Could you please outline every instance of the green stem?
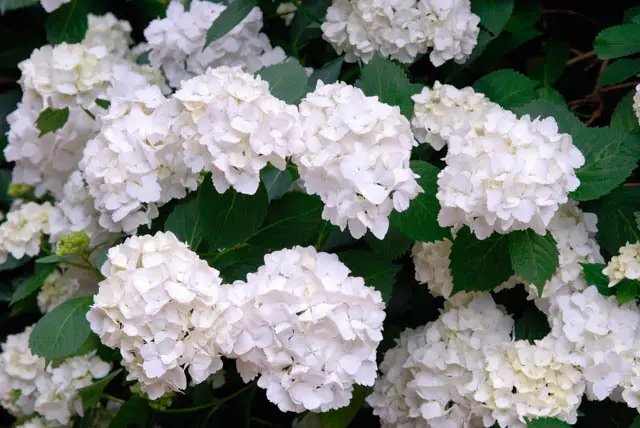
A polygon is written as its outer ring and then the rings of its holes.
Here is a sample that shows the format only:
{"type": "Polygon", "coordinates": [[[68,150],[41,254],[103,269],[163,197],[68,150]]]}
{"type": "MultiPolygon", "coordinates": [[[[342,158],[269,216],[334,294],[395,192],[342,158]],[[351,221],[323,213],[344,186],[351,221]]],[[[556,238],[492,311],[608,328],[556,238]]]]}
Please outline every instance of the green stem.
{"type": "Polygon", "coordinates": [[[319,18],[315,15],[302,6],[300,1],[294,0],[290,1],[296,6],[297,10],[308,17],[313,21],[319,24],[323,23],[322,19],[319,18]]]}
{"type": "Polygon", "coordinates": [[[104,394],[101,394],[101,397],[106,399],[112,401],[122,404],[126,403],[125,402],[125,400],[121,399],[111,395],[102,393],[104,394]]]}
{"type": "Polygon", "coordinates": [[[168,409],[163,411],[163,413],[185,413],[192,412],[205,409],[212,407],[216,410],[223,404],[233,399],[247,390],[254,386],[253,382],[246,385],[234,393],[224,398],[205,405],[198,406],[186,408],[176,409],[168,409]]]}

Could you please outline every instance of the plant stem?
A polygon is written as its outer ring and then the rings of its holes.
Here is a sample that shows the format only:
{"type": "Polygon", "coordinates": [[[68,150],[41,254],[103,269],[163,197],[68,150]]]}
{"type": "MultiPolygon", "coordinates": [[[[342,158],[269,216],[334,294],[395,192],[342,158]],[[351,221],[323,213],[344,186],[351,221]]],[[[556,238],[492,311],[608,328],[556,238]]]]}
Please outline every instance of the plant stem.
{"type": "Polygon", "coordinates": [[[101,397],[106,399],[112,401],[116,402],[120,404],[124,404],[125,402],[125,400],[119,398],[108,394],[103,394],[105,393],[101,394],[101,397]]]}
{"type": "MultiPolygon", "coordinates": [[[[163,413],[185,413],[192,412],[212,407],[216,410],[223,404],[233,399],[254,386],[253,381],[234,393],[224,398],[205,405],[191,407],[187,408],[173,409],[168,409],[163,411],[163,413]]],[[[215,412],[211,412],[210,411],[211,415],[215,412]]]]}

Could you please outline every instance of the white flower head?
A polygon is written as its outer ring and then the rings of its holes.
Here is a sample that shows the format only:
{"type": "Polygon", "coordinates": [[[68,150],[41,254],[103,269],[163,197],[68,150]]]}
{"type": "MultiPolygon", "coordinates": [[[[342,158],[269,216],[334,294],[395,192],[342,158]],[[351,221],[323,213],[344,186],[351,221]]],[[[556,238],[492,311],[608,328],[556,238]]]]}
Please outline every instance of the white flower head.
{"type": "Polygon", "coordinates": [[[49,233],[49,215],[53,207],[48,201],[41,204],[33,202],[15,204],[6,216],[6,221],[0,224],[0,264],[5,262],[10,253],[16,259],[20,259],[26,255],[32,257],[36,255],[40,252],[40,245],[43,234],[49,233]]]}
{"type": "Polygon", "coordinates": [[[261,10],[257,6],[238,24],[222,37],[205,47],[207,30],[227,7],[223,5],[203,0],[192,0],[188,12],[180,1],[172,0],[169,4],[166,18],[153,20],[144,32],[150,50],[149,61],[154,68],[162,69],[172,87],[178,87],[182,81],[204,73],[210,67],[230,66],[237,67],[252,73],[263,67],[285,61],[286,55],[280,47],[272,48],[267,36],[260,32],[263,23],[261,10]]]}
{"type": "Polygon", "coordinates": [[[324,203],[323,218],[343,229],[348,228],[353,237],[360,238],[369,230],[379,239],[383,239],[387,232],[392,211],[403,211],[408,208],[410,200],[414,199],[422,190],[416,181],[417,176],[409,167],[411,149],[416,144],[407,119],[401,115],[399,108],[382,103],[375,97],[368,97],[359,89],[344,83],[324,85],[319,81],[316,89],[305,97],[300,104],[301,124],[303,131],[304,152],[294,156],[306,193],[318,195],[324,203]]]}
{"type": "Polygon", "coordinates": [[[322,25],[323,36],[339,54],[345,53],[345,61],[352,62],[360,60],[366,63],[376,54],[406,63],[411,63],[431,49],[430,60],[436,67],[451,59],[461,64],[468,58],[476,44],[479,31],[479,17],[472,13],[469,0],[453,0],[449,1],[427,0],[396,2],[389,0],[372,1],[366,0],[334,0],[327,12],[325,21],[322,25]]]}
{"type": "Polygon", "coordinates": [[[156,399],[168,392],[184,390],[187,385],[186,368],[196,384],[200,383],[222,368],[219,348],[207,338],[214,333],[213,323],[222,311],[223,297],[219,272],[211,267],[171,233],[158,232],[154,235],[129,237],[123,244],[108,249],[108,259],[102,267],[102,273],[106,279],[99,284],[99,290],[87,315],[91,328],[106,346],[119,349],[123,359],[122,363],[129,373],[128,380],[136,380],[151,399],[156,399]]]}
{"type": "Polygon", "coordinates": [[[267,82],[243,72],[238,68],[222,67],[209,69],[203,74],[184,82],[175,95],[186,112],[181,116],[180,133],[182,138],[185,162],[194,174],[209,170],[212,174],[212,180],[217,192],[224,193],[230,186],[243,194],[253,194],[258,190],[261,169],[269,163],[281,170],[286,169],[286,158],[303,149],[297,107],[289,105],[270,94],[267,82]]]}
{"type": "Polygon", "coordinates": [[[83,39],[82,44],[88,46],[105,46],[109,53],[122,58],[129,54],[130,46],[133,42],[131,35],[132,28],[129,22],[124,20],[119,20],[110,12],[104,15],[100,15],[88,14],[88,28],[83,39]]]}
{"type": "Polygon", "coordinates": [[[295,247],[266,254],[264,265],[255,273],[248,274],[246,283],[238,281],[229,288],[229,298],[235,305],[230,313],[235,321],[225,340],[218,340],[229,355],[237,359],[238,370],[245,381],[258,376],[258,386],[266,389],[267,397],[283,411],[301,412],[306,410],[321,412],[346,406],[350,401],[354,384],[373,386],[376,375],[376,349],[381,340],[385,306],[379,291],[365,285],[363,278],[350,276],[348,268],[333,254],[318,252],[312,247],[295,247]]]}
{"type": "Polygon", "coordinates": [[[640,122],[640,84],[634,89],[636,89],[636,93],[634,94],[633,101],[633,108],[634,112],[640,122]]]}
{"type": "Polygon", "coordinates": [[[277,6],[276,12],[284,21],[286,26],[291,26],[293,20],[295,16],[297,10],[297,6],[293,3],[282,3],[277,6]]]}
{"type": "Polygon", "coordinates": [[[72,0],[40,0],[40,3],[47,13],[50,13],[57,9],[64,4],[68,3],[72,0]]]}
{"type": "Polygon", "coordinates": [[[609,288],[614,286],[625,278],[635,280],[640,279],[640,243],[631,244],[627,242],[627,244],[619,249],[619,254],[612,257],[605,269],[601,272],[609,277],[609,288]]]}
{"type": "Polygon", "coordinates": [[[59,305],[72,298],[90,295],[94,294],[97,290],[97,280],[93,274],[84,270],[73,267],[63,267],[55,270],[47,277],[37,295],[37,303],[40,310],[43,313],[49,312],[59,305]]]}

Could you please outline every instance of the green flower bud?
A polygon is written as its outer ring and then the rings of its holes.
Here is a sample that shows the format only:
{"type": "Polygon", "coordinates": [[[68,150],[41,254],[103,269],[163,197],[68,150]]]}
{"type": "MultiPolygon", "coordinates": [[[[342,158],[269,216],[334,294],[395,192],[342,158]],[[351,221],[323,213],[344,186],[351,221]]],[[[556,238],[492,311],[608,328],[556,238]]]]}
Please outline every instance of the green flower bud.
{"type": "Polygon", "coordinates": [[[164,411],[170,407],[176,394],[173,392],[169,392],[165,394],[159,398],[155,400],[150,400],[147,394],[140,387],[139,383],[135,383],[135,384],[129,387],[132,393],[141,397],[148,400],[148,404],[152,409],[160,411],[164,411]]]}
{"type": "Polygon", "coordinates": [[[80,256],[84,255],[87,251],[90,243],[90,239],[84,230],[76,232],[72,232],[61,238],[56,251],[56,254],[60,256],[69,255],[76,255],[80,256]]]}
{"type": "Polygon", "coordinates": [[[16,198],[20,198],[25,196],[31,192],[34,188],[32,186],[22,183],[11,183],[8,188],[7,194],[11,197],[16,198]]]}

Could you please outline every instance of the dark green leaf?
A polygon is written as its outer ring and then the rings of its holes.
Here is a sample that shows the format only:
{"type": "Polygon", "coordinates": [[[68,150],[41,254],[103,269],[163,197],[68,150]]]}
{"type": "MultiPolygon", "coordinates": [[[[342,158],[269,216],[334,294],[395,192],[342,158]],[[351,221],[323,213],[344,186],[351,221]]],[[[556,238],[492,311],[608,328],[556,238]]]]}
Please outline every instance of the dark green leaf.
{"type": "Polygon", "coordinates": [[[146,428],[149,417],[150,410],[146,400],[138,395],[133,395],[127,402],[123,404],[119,411],[110,423],[109,428],[130,428],[133,426],[140,428],[146,428]]]}
{"type": "Polygon", "coordinates": [[[639,289],[638,286],[639,284],[637,280],[625,278],[613,287],[615,291],[616,297],[619,303],[622,304],[629,302],[635,299],[638,294],[639,289]]]}
{"type": "Polygon", "coordinates": [[[640,428],[640,416],[637,416],[633,421],[633,422],[629,428],[640,428]]]}
{"type": "Polygon", "coordinates": [[[480,17],[481,21],[481,25],[496,36],[501,32],[507,23],[514,9],[514,0],[474,0],[472,3],[472,11],[480,17]]]}
{"type": "Polygon", "coordinates": [[[364,238],[367,243],[374,253],[386,259],[394,260],[402,256],[408,252],[411,247],[412,243],[402,232],[392,225],[390,225],[389,229],[384,239],[382,240],[377,239],[373,234],[367,233],[364,238]]]}
{"type": "Polygon", "coordinates": [[[245,281],[247,273],[255,272],[260,266],[264,264],[264,256],[268,250],[259,247],[248,245],[235,250],[226,252],[216,257],[210,258],[210,264],[215,268],[219,270],[224,283],[231,283],[237,280],[245,281]]]}
{"type": "Polygon", "coordinates": [[[448,228],[444,228],[439,225],[437,219],[440,208],[439,202],[436,197],[438,168],[426,162],[420,161],[411,161],[411,167],[414,172],[420,175],[419,183],[424,191],[411,201],[409,208],[403,212],[398,212],[394,211],[390,219],[390,223],[405,234],[409,239],[414,241],[431,242],[450,237],[450,232],[448,228]]]}
{"type": "Polygon", "coordinates": [[[71,43],[78,43],[82,41],[88,28],[88,19],[89,7],[88,0],[72,0],[70,3],[64,4],[48,15],[45,25],[47,39],[50,44],[59,44],[64,42],[71,43]]]}
{"type": "Polygon", "coordinates": [[[572,426],[567,423],[555,418],[535,418],[537,419],[527,420],[527,428],[569,428],[572,426]]]}
{"type": "Polygon", "coordinates": [[[46,314],[34,325],[29,341],[29,347],[34,354],[41,356],[48,360],[65,357],[74,353],[87,339],[91,331],[85,315],[93,301],[93,296],[87,296],[68,300],[55,308],[50,312],[46,314]]]}
{"type": "Polygon", "coordinates": [[[550,331],[550,327],[546,315],[534,306],[532,306],[526,310],[515,320],[514,337],[517,340],[527,340],[532,343],[545,337],[550,331]]]}
{"type": "Polygon", "coordinates": [[[4,264],[0,264],[0,272],[5,271],[9,271],[15,269],[24,265],[30,261],[32,258],[26,255],[20,259],[16,259],[10,254],[9,254],[4,264]]]}
{"type": "Polygon", "coordinates": [[[8,170],[4,169],[0,171],[0,203],[4,205],[8,208],[11,204],[13,198],[8,195],[8,188],[11,183],[12,179],[12,173],[8,170]]]}
{"type": "Polygon", "coordinates": [[[65,107],[64,109],[56,109],[48,108],[41,112],[36,121],[36,125],[40,132],[40,137],[50,132],[54,132],[63,127],[66,123],[69,117],[69,108],[65,107]]]}
{"type": "Polygon", "coordinates": [[[640,231],[640,212],[635,212],[634,215],[636,225],[637,229],[639,229],[640,231]]]}
{"type": "Polygon", "coordinates": [[[228,6],[223,11],[216,19],[208,30],[206,37],[206,42],[204,48],[208,46],[213,42],[224,36],[243,20],[257,5],[258,1],[256,0],[236,0],[228,6]]]}
{"type": "MultiPolygon", "coordinates": [[[[85,341],[77,348],[75,352],[60,358],[55,358],[51,360],[51,364],[54,368],[58,366],[67,359],[72,357],[85,355],[91,352],[95,351],[99,351],[100,347],[105,347],[101,344],[100,339],[95,333],[91,332],[85,341]]],[[[121,360],[120,352],[117,350],[114,351],[118,354],[117,362],[121,360]]],[[[106,359],[101,357],[102,359],[104,360],[106,359]]]]}
{"type": "Polygon", "coordinates": [[[199,211],[198,202],[195,193],[182,200],[177,204],[167,218],[164,225],[164,230],[173,232],[180,241],[187,243],[192,250],[197,252],[203,242],[204,238],[203,221],[200,219],[203,213],[199,211]]]}
{"type": "Polygon", "coordinates": [[[22,8],[31,6],[39,3],[39,0],[0,0],[0,14],[4,14],[8,11],[14,10],[22,8]]]}
{"type": "Polygon", "coordinates": [[[504,30],[515,33],[532,27],[539,21],[542,15],[543,5],[541,1],[527,1],[523,2],[519,1],[515,5],[513,12],[509,20],[505,26],[504,30]]]}
{"type": "Polygon", "coordinates": [[[493,101],[508,109],[518,106],[522,106],[535,98],[535,89],[538,83],[519,73],[513,70],[507,69],[499,70],[484,76],[475,82],[473,86],[476,91],[483,93],[493,101]]]}
{"type": "Polygon", "coordinates": [[[594,42],[595,51],[600,59],[611,59],[631,55],[640,51],[640,25],[636,24],[624,24],[606,28],[597,35],[594,42]]]}
{"type": "Polygon", "coordinates": [[[640,125],[637,117],[633,109],[635,90],[628,92],[617,105],[612,115],[610,126],[613,128],[621,129],[630,132],[636,132],[640,131],[640,125]]]}
{"type": "Polygon", "coordinates": [[[401,266],[393,264],[387,259],[382,258],[371,251],[361,250],[349,250],[338,254],[339,259],[350,269],[352,276],[359,276],[363,278],[366,285],[373,287],[380,291],[384,300],[388,303],[391,298],[393,286],[395,282],[395,277],[401,266]]]}
{"type": "Polygon", "coordinates": [[[543,118],[552,116],[556,120],[560,132],[574,134],[580,129],[585,127],[582,123],[565,105],[559,105],[549,101],[535,100],[523,106],[519,107],[513,109],[516,114],[521,115],[529,114],[532,119],[539,117],[543,118]]]}
{"type": "Polygon", "coordinates": [[[598,227],[597,240],[601,247],[611,254],[617,254],[620,247],[624,246],[628,242],[635,242],[640,241],[640,232],[635,228],[634,212],[640,210],[640,188],[622,186],[611,193],[597,200],[588,202],[583,205],[584,211],[596,214],[598,218],[598,227]]]}
{"type": "Polygon", "coordinates": [[[543,85],[549,87],[553,85],[562,74],[566,67],[566,63],[570,56],[569,43],[565,40],[560,40],[554,39],[548,45],[546,57],[544,62],[542,79],[540,79],[543,85]]]}
{"type": "Polygon", "coordinates": [[[562,95],[558,91],[553,88],[549,87],[541,87],[536,89],[535,93],[538,100],[544,100],[561,106],[565,106],[565,101],[562,95]]]}
{"type": "Polygon", "coordinates": [[[381,102],[391,105],[399,106],[403,115],[410,119],[413,114],[413,100],[410,98],[421,89],[411,83],[404,69],[397,64],[389,60],[376,56],[367,64],[362,68],[360,78],[356,81],[356,86],[362,90],[367,96],[377,96],[381,102]]]}
{"type": "Polygon", "coordinates": [[[584,155],[586,161],[584,166],[577,170],[576,174],[580,181],[580,187],[571,194],[572,198],[580,201],[596,199],[610,192],[627,179],[632,173],[640,159],[640,136],[630,134],[618,129],[606,128],[583,128],[574,134],[574,142],[584,155]]]}
{"type": "Polygon", "coordinates": [[[264,186],[260,185],[256,194],[252,195],[241,194],[232,189],[227,190],[223,195],[216,192],[209,177],[206,177],[199,189],[197,194],[198,208],[203,228],[202,229],[204,237],[210,248],[218,249],[229,248],[241,243],[252,235],[262,224],[267,213],[268,203],[268,196],[264,186]]]}
{"type": "Polygon", "coordinates": [[[539,235],[531,229],[520,231],[516,231],[509,234],[509,253],[513,270],[517,276],[528,283],[533,284],[537,287],[539,296],[541,297],[545,283],[555,274],[558,267],[558,251],[555,240],[551,234],[539,235]]]}
{"type": "Polygon", "coordinates": [[[35,262],[37,264],[48,264],[71,261],[76,261],[80,262],[83,260],[79,256],[75,255],[65,255],[61,256],[59,255],[53,254],[48,256],[47,256],[36,259],[35,262]]]}
{"type": "Polygon", "coordinates": [[[602,86],[614,85],[624,81],[640,72],[640,59],[628,59],[624,58],[616,61],[608,65],[600,76],[599,83],[602,86]]]}
{"type": "Polygon", "coordinates": [[[264,248],[279,249],[290,247],[296,245],[307,245],[322,222],[321,216],[323,205],[318,197],[296,192],[292,192],[273,202],[269,208],[264,224],[260,228],[249,240],[250,244],[259,246],[264,248]]]}
{"type": "Polygon", "coordinates": [[[308,79],[304,69],[296,60],[290,59],[287,61],[264,68],[258,71],[256,74],[269,83],[269,89],[272,95],[290,104],[297,104],[307,91],[307,85],[308,79]]]}
{"type": "Polygon", "coordinates": [[[110,106],[110,101],[98,98],[95,101],[96,104],[103,109],[108,110],[110,106]]]}
{"type": "Polygon", "coordinates": [[[340,57],[327,63],[320,69],[313,72],[309,78],[308,84],[310,92],[311,91],[315,90],[317,82],[321,81],[325,84],[330,84],[336,82],[339,78],[340,72],[344,61],[343,57],[340,57]]]}
{"type": "Polygon", "coordinates": [[[630,8],[629,8],[624,11],[623,19],[623,23],[631,23],[635,21],[640,15],[640,6],[635,6],[630,8]]]}
{"type": "Polygon", "coordinates": [[[609,287],[609,278],[601,272],[606,266],[606,264],[596,264],[580,263],[582,267],[586,283],[589,285],[597,287],[601,295],[609,296],[615,294],[615,290],[609,287]]]}
{"type": "Polygon", "coordinates": [[[347,428],[356,415],[363,406],[364,405],[366,396],[370,394],[371,391],[367,388],[360,385],[355,385],[352,398],[348,406],[338,409],[318,414],[322,428],[347,428]]]}
{"type": "Polygon", "coordinates": [[[48,277],[56,268],[56,264],[44,264],[36,267],[35,273],[27,280],[20,284],[13,294],[10,304],[11,306],[34,293],[40,289],[48,277]]]}
{"type": "Polygon", "coordinates": [[[262,169],[260,173],[261,179],[266,189],[270,201],[279,198],[289,191],[293,182],[293,177],[288,168],[282,171],[270,165],[266,166],[268,167],[262,169]]]}
{"type": "Polygon", "coordinates": [[[509,261],[509,239],[507,235],[494,234],[483,240],[478,240],[468,227],[464,227],[457,234],[452,246],[450,267],[453,278],[453,294],[462,291],[487,291],[491,290],[507,280],[514,274],[509,261]]]}
{"type": "Polygon", "coordinates": [[[83,388],[79,389],[78,393],[81,398],[84,409],[97,407],[100,401],[101,395],[108,384],[119,374],[124,370],[121,368],[114,371],[90,385],[83,388]]]}
{"type": "Polygon", "coordinates": [[[297,52],[311,41],[322,36],[320,28],[316,25],[312,25],[323,19],[326,14],[327,9],[332,2],[329,0],[303,0],[300,2],[304,12],[299,9],[296,13],[291,26],[290,35],[290,40],[292,48],[297,52]]]}

